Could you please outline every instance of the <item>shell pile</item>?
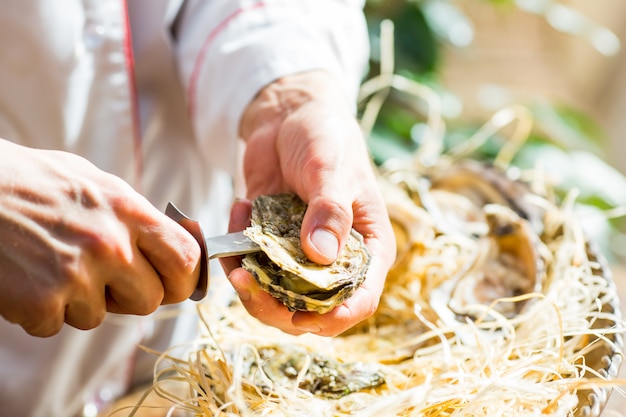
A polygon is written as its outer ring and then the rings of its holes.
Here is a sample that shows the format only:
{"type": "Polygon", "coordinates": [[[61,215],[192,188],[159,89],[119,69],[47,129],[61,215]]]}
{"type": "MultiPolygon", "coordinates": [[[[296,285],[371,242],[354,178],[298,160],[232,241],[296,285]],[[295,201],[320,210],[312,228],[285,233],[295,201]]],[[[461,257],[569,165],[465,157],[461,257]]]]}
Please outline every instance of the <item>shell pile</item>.
{"type": "Polygon", "coordinates": [[[485,306],[511,320],[523,311],[527,302],[506,302],[502,301],[529,294],[541,292],[546,280],[547,251],[541,237],[544,232],[544,208],[531,203],[528,197],[534,195],[527,183],[511,178],[506,172],[489,165],[467,160],[448,167],[436,167],[424,172],[418,177],[406,171],[391,172],[380,180],[397,238],[399,260],[390,274],[391,278],[418,272],[424,274],[421,295],[426,307],[435,313],[438,319],[449,326],[468,317],[476,320],[476,306],[485,306]],[[437,265],[422,266],[418,260],[432,249],[428,245],[440,241],[451,248],[459,247],[456,260],[442,260],[441,268],[436,274],[437,265]]]}
{"type": "MultiPolygon", "coordinates": [[[[188,400],[175,399],[176,404],[193,412],[193,416],[250,417],[261,415],[315,417],[361,416],[472,417],[509,416],[598,417],[617,372],[625,324],[620,315],[616,290],[600,254],[588,242],[572,210],[572,200],[557,202],[544,178],[514,169],[503,169],[470,160],[450,161],[442,157],[436,166],[385,167],[379,174],[380,185],[396,236],[397,260],[389,272],[376,313],[335,339],[308,334],[293,336],[257,322],[238,301],[203,304],[203,320],[209,330],[187,363],[175,363],[171,369],[176,380],[181,372],[194,393],[188,400]]],[[[263,247],[264,252],[243,260],[262,286],[292,308],[325,309],[348,296],[362,280],[370,258],[356,237],[336,265],[323,267],[308,262],[299,245],[299,232],[306,205],[293,195],[263,196],[254,202],[253,225],[246,233],[263,247]]]]}
{"type": "Polygon", "coordinates": [[[300,242],[300,230],[307,205],[295,194],[285,193],[284,194],[260,196],[253,201],[251,225],[243,233],[259,245],[263,251],[247,255],[242,262],[243,267],[253,275],[260,286],[285,304],[290,310],[313,311],[320,313],[328,312],[341,303],[355,291],[363,281],[371,259],[361,235],[353,229],[344,248],[334,262],[329,265],[319,265],[309,260],[303,251],[300,242]]]}

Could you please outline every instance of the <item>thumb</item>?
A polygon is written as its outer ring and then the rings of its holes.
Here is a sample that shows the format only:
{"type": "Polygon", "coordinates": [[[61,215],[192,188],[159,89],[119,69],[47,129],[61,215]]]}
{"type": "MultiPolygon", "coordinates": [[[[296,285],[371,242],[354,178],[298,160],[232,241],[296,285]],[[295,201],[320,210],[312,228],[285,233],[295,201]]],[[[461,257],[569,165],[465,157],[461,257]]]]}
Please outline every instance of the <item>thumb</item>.
{"type": "Polygon", "coordinates": [[[319,195],[314,197],[309,201],[307,210],[304,217],[301,230],[301,244],[304,252],[311,261],[325,265],[332,263],[337,257],[345,243],[352,227],[353,217],[351,203],[342,199],[319,195]]]}

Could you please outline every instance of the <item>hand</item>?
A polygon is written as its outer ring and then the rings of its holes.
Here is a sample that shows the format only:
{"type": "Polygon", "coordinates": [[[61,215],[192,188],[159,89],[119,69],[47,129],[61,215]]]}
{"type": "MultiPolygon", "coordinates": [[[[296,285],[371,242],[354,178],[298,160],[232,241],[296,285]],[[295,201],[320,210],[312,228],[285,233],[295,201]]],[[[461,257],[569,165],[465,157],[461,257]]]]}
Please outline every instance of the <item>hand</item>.
{"type": "Polygon", "coordinates": [[[6,320],[21,325],[29,334],[37,336],[51,336],[60,330],[64,322],[79,329],[90,329],[100,324],[106,311],[142,315],[149,314],[161,304],[183,301],[192,293],[198,278],[200,250],[198,244],[185,230],[154,207],[119,178],[101,171],[84,159],[65,152],[28,149],[0,139],[0,313],[6,320]]]}
{"type": "MultiPolygon", "coordinates": [[[[223,264],[246,309],[263,322],[293,334],[308,332],[324,335],[337,335],[373,314],[377,307],[387,273],[395,258],[395,245],[393,233],[382,197],[379,191],[364,139],[347,99],[340,93],[342,89],[328,73],[316,71],[283,78],[265,88],[249,106],[242,119],[241,133],[247,144],[244,159],[244,174],[247,186],[247,198],[252,199],[262,194],[272,194],[289,191],[297,193],[308,205],[301,232],[301,241],[304,252],[312,261],[322,264],[331,264],[345,243],[352,227],[361,233],[372,256],[372,262],[364,282],[354,295],[332,311],[324,315],[308,312],[291,312],[277,300],[259,288],[251,274],[240,268],[237,260],[224,260],[223,264]]],[[[231,213],[230,231],[241,230],[249,223],[249,205],[238,202],[231,213]]]]}

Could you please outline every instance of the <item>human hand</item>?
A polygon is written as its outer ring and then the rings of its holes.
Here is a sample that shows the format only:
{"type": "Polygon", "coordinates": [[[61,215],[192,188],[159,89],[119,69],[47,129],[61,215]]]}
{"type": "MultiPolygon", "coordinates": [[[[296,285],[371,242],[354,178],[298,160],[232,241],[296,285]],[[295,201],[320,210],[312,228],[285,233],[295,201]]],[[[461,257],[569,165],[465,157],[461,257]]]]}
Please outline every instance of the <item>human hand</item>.
{"type": "Polygon", "coordinates": [[[21,325],[28,334],[42,337],[54,335],[60,330],[64,322],[79,329],[90,329],[100,324],[107,312],[143,315],[151,313],[161,304],[180,302],[193,293],[199,273],[200,248],[195,240],[180,226],[157,209],[119,178],[101,171],[83,158],[66,152],[29,149],[0,139],[0,313],[6,320],[21,325]]]}
{"type": "MultiPolygon", "coordinates": [[[[250,274],[241,268],[237,259],[226,259],[221,262],[247,310],[261,321],[293,334],[309,332],[329,336],[339,334],[371,315],[377,307],[387,273],[395,258],[394,236],[381,194],[380,194],[362,133],[341,88],[329,74],[321,71],[314,71],[284,78],[266,87],[248,107],[242,120],[241,133],[247,144],[244,159],[244,172],[249,200],[261,195],[291,191],[296,193],[309,205],[301,229],[301,241],[304,252],[312,261],[322,264],[330,264],[343,246],[352,227],[361,233],[372,256],[372,261],[365,280],[353,296],[329,313],[291,312],[279,301],[261,289],[250,274]]],[[[249,224],[249,203],[239,202],[234,205],[231,214],[230,231],[241,230],[249,224]]]]}

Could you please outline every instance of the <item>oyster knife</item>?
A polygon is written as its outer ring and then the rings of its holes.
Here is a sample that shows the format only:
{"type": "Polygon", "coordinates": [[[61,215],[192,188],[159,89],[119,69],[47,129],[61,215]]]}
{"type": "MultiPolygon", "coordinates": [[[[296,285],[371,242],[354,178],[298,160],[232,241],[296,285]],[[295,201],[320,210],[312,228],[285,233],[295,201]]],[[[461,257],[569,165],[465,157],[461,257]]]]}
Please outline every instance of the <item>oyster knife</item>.
{"type": "Polygon", "coordinates": [[[195,301],[198,301],[205,297],[208,290],[210,275],[209,260],[220,257],[236,256],[260,251],[260,247],[241,232],[230,233],[223,235],[205,238],[200,223],[188,217],[179,210],[173,203],[169,202],[164,213],[186,229],[198,242],[201,248],[201,258],[200,275],[196,288],[190,298],[195,301]]]}

